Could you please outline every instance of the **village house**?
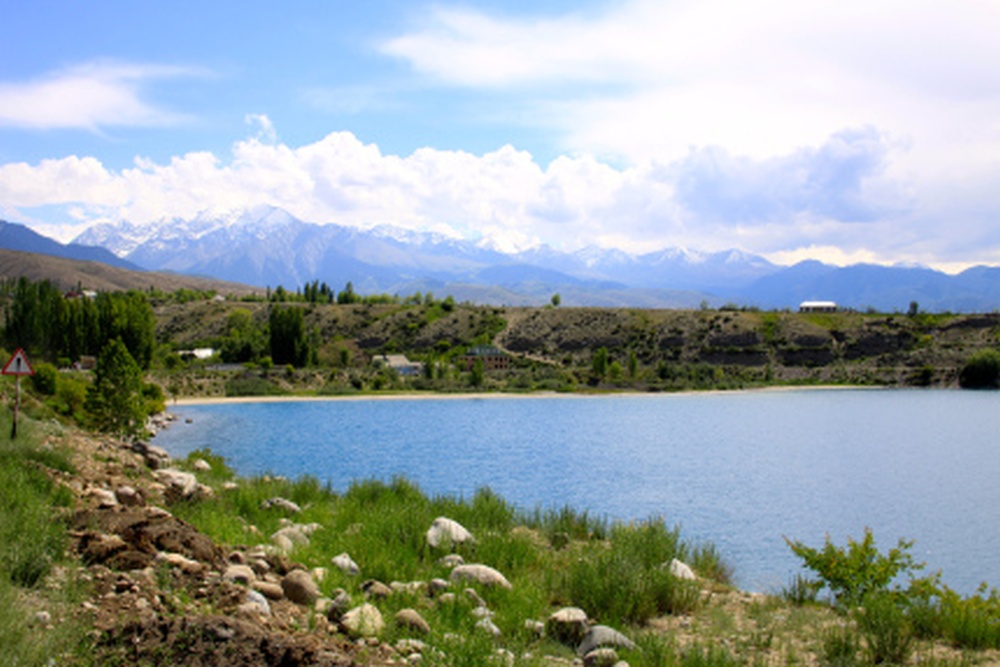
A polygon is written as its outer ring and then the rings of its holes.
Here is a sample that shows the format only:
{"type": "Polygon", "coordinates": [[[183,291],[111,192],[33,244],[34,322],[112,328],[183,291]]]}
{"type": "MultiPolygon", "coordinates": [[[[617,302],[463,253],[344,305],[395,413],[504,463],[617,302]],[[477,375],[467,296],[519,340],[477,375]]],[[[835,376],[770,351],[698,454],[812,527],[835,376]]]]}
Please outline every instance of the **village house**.
{"type": "Polygon", "coordinates": [[[390,354],[375,358],[375,362],[380,363],[389,368],[395,371],[398,375],[406,377],[417,377],[423,372],[423,363],[411,361],[404,355],[396,354],[390,354]]]}
{"type": "Polygon", "coordinates": [[[507,369],[510,365],[510,357],[503,351],[493,346],[483,345],[469,348],[465,355],[462,357],[466,370],[472,370],[477,360],[483,360],[483,367],[486,371],[507,369]]]}
{"type": "Polygon", "coordinates": [[[832,301],[805,301],[800,304],[799,311],[801,313],[834,313],[838,311],[838,307],[836,303],[832,301]]]}

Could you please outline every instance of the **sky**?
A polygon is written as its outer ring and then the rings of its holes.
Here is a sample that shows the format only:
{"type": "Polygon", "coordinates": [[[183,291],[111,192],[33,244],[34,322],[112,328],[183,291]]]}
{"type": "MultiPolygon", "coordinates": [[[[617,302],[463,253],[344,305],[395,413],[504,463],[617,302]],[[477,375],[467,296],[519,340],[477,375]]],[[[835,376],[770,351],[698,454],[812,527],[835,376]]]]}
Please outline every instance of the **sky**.
{"type": "Polygon", "coordinates": [[[277,206],[308,222],[435,231],[514,251],[545,244],[568,252],[592,245],[638,253],[678,247],[704,251],[740,249],[785,265],[809,258],[835,263],[922,264],[952,272],[977,264],[1000,265],[1000,5],[990,0],[754,0],[647,0],[285,1],[95,0],[0,0],[0,216],[66,242],[94,222],[146,223],[263,205],[277,206]]]}

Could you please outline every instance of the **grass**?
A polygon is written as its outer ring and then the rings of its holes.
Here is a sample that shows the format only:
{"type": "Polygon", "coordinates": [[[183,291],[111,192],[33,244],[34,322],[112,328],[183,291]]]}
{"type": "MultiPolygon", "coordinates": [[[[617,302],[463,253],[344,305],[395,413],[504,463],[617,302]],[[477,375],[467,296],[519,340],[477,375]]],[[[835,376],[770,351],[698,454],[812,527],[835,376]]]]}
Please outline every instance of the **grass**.
{"type": "Polygon", "coordinates": [[[72,615],[75,603],[81,596],[81,587],[72,580],[52,581],[54,571],[65,563],[66,527],[61,518],[72,502],[71,491],[50,481],[46,471],[71,472],[72,467],[66,453],[42,444],[36,423],[21,416],[16,440],[10,440],[11,419],[5,408],[0,419],[0,648],[0,660],[3,664],[32,666],[54,664],[80,650],[85,635],[86,621],[72,615]],[[39,609],[50,614],[53,620],[51,629],[42,629],[34,614],[39,609]]]}

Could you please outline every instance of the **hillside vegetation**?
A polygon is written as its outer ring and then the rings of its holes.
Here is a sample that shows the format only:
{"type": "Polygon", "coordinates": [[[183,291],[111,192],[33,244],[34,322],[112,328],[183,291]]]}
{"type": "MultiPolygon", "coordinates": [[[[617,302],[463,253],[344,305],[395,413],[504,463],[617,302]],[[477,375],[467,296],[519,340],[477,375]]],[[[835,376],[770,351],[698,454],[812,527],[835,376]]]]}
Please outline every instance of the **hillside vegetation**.
{"type": "MultiPolygon", "coordinates": [[[[642,391],[749,387],[776,384],[848,384],[957,387],[961,368],[975,351],[996,346],[1000,335],[1000,315],[873,314],[849,312],[826,314],[724,310],[653,310],[581,308],[499,308],[422,302],[417,304],[289,304],[277,307],[301,309],[305,334],[315,347],[313,370],[294,379],[316,389],[404,388],[454,390],[469,386],[471,379],[462,375],[461,355],[473,344],[492,344],[510,355],[509,369],[488,371],[477,388],[503,390],[637,389],[642,391]],[[400,352],[426,365],[419,378],[383,377],[379,386],[361,372],[375,356],[400,352]]],[[[224,349],[235,312],[249,318],[260,331],[266,328],[273,303],[198,302],[165,304],[156,308],[158,338],[180,349],[202,346],[224,349]]]]}

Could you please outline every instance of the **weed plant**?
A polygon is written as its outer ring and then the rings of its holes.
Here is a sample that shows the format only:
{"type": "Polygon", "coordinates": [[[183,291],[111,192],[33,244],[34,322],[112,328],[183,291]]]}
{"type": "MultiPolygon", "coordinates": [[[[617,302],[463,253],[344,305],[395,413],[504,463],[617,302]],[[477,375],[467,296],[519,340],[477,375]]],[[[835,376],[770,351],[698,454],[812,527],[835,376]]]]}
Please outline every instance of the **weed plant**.
{"type": "Polygon", "coordinates": [[[863,605],[855,614],[858,627],[865,640],[865,651],[871,664],[905,664],[909,658],[913,648],[913,633],[899,596],[886,592],[876,592],[868,595],[863,601],[863,605]]]}

